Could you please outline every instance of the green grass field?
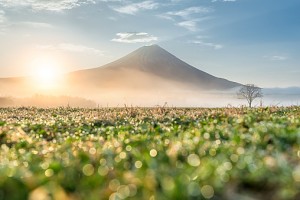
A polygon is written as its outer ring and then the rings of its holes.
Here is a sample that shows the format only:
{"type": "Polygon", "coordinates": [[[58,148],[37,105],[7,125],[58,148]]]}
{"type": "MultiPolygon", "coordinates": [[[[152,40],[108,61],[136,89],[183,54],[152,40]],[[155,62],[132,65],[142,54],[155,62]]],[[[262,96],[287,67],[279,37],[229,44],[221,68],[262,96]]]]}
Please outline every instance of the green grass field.
{"type": "Polygon", "coordinates": [[[84,109],[66,108],[48,109],[26,108],[0,108],[0,199],[11,200],[23,199],[38,200],[54,199],[58,200],[139,199],[161,200],[166,199],[235,199],[240,200],[263,199],[273,200],[288,199],[300,199],[300,107],[275,108],[250,108],[196,109],[164,108],[118,108],[84,109]]]}

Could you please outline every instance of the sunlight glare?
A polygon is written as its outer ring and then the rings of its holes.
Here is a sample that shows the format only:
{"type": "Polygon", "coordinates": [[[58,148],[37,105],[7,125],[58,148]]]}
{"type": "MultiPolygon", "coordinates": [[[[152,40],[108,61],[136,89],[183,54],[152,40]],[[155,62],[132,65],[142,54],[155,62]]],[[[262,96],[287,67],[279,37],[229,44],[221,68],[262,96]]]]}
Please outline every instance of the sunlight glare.
{"type": "Polygon", "coordinates": [[[35,80],[39,87],[46,89],[47,88],[52,88],[57,85],[57,81],[58,81],[60,75],[59,70],[59,65],[54,59],[46,58],[38,58],[40,59],[36,59],[33,63],[33,76],[35,80]]]}

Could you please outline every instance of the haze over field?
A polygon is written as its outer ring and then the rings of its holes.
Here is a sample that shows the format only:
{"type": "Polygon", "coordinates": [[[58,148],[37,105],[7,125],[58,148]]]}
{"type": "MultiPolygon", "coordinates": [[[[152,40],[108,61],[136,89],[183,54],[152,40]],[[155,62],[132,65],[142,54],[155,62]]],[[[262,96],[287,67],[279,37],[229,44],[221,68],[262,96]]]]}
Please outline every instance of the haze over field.
{"type": "Polygon", "coordinates": [[[169,106],[212,106],[241,105],[246,102],[237,99],[236,92],[241,85],[251,83],[263,88],[264,98],[256,100],[255,105],[296,105],[300,100],[299,62],[298,53],[300,49],[300,28],[298,23],[300,3],[296,0],[285,2],[278,0],[200,0],[168,0],[163,2],[155,0],[144,1],[86,0],[64,1],[66,0],[48,1],[34,0],[16,1],[0,0],[0,95],[3,99],[0,106],[13,105],[29,105],[31,101],[35,105],[43,105],[41,95],[48,97],[53,96],[53,105],[47,102],[47,106],[66,105],[83,105],[117,106],[130,105],[147,106],[164,105],[166,101],[169,106]]]}

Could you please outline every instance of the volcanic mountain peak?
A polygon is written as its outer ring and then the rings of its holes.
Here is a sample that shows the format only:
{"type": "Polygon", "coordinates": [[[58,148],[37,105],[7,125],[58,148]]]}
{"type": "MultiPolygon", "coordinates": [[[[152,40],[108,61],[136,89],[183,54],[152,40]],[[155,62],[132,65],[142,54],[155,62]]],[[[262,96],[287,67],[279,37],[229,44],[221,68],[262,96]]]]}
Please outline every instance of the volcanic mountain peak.
{"type": "MultiPolygon", "coordinates": [[[[150,91],[159,91],[163,94],[182,91],[196,91],[197,94],[200,90],[221,90],[221,91],[230,89],[241,86],[239,83],[234,82],[213,76],[192,66],[181,60],[164,49],[157,45],[151,45],[142,47],[123,57],[113,62],[98,68],[88,69],[72,72],[63,77],[63,84],[61,84],[60,90],[70,94],[82,94],[84,91],[86,95],[92,95],[100,93],[106,94],[111,93],[117,96],[119,90],[126,91],[126,95],[130,90],[132,94],[148,93],[151,97],[150,91]]],[[[9,88],[10,91],[19,91],[20,85],[24,85],[22,81],[19,84],[20,77],[16,80],[10,79],[7,80],[3,79],[0,80],[0,85],[4,88],[9,88]]],[[[29,91],[35,94],[37,90],[35,86],[28,86],[29,91]]]]}
{"type": "Polygon", "coordinates": [[[165,60],[177,59],[179,59],[164,49],[157,45],[152,45],[150,46],[144,46],[134,51],[126,56],[127,57],[131,59],[139,59],[145,62],[145,61],[152,62],[158,61],[161,62],[165,60]]]}
{"type": "Polygon", "coordinates": [[[83,70],[72,73],[77,77],[81,77],[79,82],[88,82],[99,87],[105,87],[109,85],[114,85],[114,87],[119,87],[132,89],[132,85],[138,85],[140,89],[158,88],[162,89],[164,84],[172,87],[166,90],[172,90],[177,88],[180,85],[187,89],[214,90],[225,90],[240,86],[240,84],[223,79],[215,77],[188,64],[157,45],[151,45],[142,47],[123,57],[113,62],[98,68],[83,70]]]}
{"type": "Polygon", "coordinates": [[[145,46],[141,47],[133,52],[132,51],[133,55],[135,53],[140,55],[151,56],[155,56],[163,54],[166,54],[173,55],[171,54],[167,51],[158,45],[154,44],[156,45],[145,46]]]}
{"type": "Polygon", "coordinates": [[[133,69],[146,70],[147,72],[147,68],[154,68],[158,65],[162,65],[162,64],[166,67],[170,65],[170,62],[174,59],[179,59],[174,56],[159,46],[157,45],[152,45],[150,46],[144,46],[121,58],[107,65],[104,66],[106,67],[110,67],[114,66],[114,68],[117,67],[124,67],[133,69]]]}

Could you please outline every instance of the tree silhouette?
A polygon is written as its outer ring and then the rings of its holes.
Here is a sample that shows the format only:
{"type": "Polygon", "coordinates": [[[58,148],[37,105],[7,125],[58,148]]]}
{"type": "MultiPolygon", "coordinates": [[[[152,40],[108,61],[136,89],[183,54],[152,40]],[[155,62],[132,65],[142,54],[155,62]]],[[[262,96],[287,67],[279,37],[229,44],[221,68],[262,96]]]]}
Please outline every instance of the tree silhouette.
{"type": "Polygon", "coordinates": [[[237,93],[238,97],[242,99],[246,99],[250,108],[252,107],[252,105],[253,101],[257,98],[263,97],[263,95],[261,89],[253,84],[247,84],[243,86],[242,86],[238,92],[237,93]]]}

